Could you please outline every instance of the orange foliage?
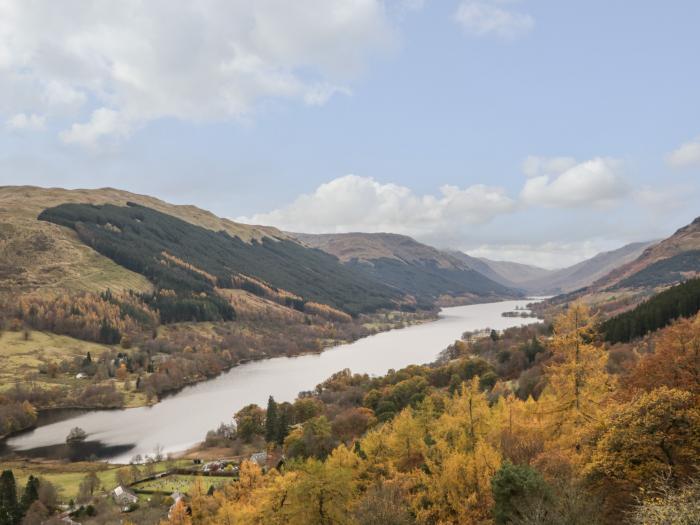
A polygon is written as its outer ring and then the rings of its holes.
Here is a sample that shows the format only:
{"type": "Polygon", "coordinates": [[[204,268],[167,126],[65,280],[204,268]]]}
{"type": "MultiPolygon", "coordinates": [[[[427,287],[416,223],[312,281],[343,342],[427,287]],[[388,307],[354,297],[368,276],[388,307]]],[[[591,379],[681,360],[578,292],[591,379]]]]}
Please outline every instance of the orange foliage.
{"type": "Polygon", "coordinates": [[[695,394],[700,394],[700,315],[692,319],[683,319],[664,329],[660,332],[655,344],[654,352],[643,356],[628,376],[624,382],[630,394],[639,390],[650,391],[661,386],[686,390],[695,394]]]}

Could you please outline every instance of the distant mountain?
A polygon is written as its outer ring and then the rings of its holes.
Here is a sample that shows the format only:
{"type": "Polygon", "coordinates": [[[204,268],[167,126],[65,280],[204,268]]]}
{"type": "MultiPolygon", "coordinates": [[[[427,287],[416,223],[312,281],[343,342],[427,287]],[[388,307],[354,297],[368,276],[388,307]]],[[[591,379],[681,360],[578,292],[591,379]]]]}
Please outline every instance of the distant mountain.
{"type": "Polygon", "coordinates": [[[589,285],[613,270],[637,258],[645,249],[654,244],[654,241],[628,244],[616,250],[600,253],[591,258],[569,267],[551,272],[543,277],[522,283],[528,290],[537,290],[546,295],[573,291],[589,285]]]}
{"type": "Polygon", "coordinates": [[[418,242],[407,236],[383,233],[307,234],[293,233],[292,235],[308,246],[320,249],[335,256],[347,266],[362,271],[372,278],[389,285],[415,297],[439,300],[444,304],[454,301],[468,302],[496,298],[516,297],[523,294],[506,285],[502,284],[485,275],[465,261],[469,258],[461,254],[465,259],[418,242]]]}
{"type": "Polygon", "coordinates": [[[612,270],[633,260],[654,242],[640,242],[626,245],[616,250],[601,253],[591,258],[569,267],[555,270],[550,270],[523,264],[505,261],[497,261],[481,258],[475,258],[457,251],[450,253],[492,279],[506,286],[519,288],[531,294],[552,295],[573,291],[589,285],[612,270]]]}
{"type": "MultiPolygon", "coordinates": [[[[533,266],[509,261],[499,261],[475,257],[471,256],[459,251],[447,251],[448,254],[493,280],[505,286],[526,290],[524,283],[547,275],[553,271],[533,266]]],[[[531,292],[535,290],[527,290],[531,292]]]]}

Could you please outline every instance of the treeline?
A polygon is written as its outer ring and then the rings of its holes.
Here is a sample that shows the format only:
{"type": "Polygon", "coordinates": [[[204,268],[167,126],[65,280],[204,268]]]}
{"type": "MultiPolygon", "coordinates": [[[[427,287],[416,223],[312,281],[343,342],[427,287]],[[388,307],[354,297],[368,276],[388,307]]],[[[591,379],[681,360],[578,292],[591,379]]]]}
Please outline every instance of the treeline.
{"type": "Polygon", "coordinates": [[[692,279],[662,292],[649,299],[632,310],[613,317],[604,322],[601,329],[605,336],[606,340],[612,343],[628,342],[664,327],[680,317],[689,317],[695,315],[700,309],[700,279],[692,279]]]}
{"type": "Polygon", "coordinates": [[[241,465],[240,481],[209,494],[191,491],[192,516],[184,522],[199,525],[224,523],[308,525],[334,523],[349,525],[465,523],[529,525],[538,524],[638,524],[694,523],[700,521],[696,503],[697,483],[693,482],[700,456],[700,381],[694,349],[700,347],[700,321],[682,320],[660,332],[655,352],[640,356],[617,375],[607,371],[608,355],[596,332],[596,320],[582,305],[572,305],[554,324],[552,336],[543,341],[521,340],[519,352],[534,355],[533,362],[540,360],[546,384],[537,398],[521,399],[514,394],[517,385],[499,378],[493,383],[471,372],[487,375],[495,364],[480,365],[469,348],[455,348],[452,362],[428,367],[411,367],[376,379],[343,371],[291,403],[268,402],[268,410],[251,406],[236,414],[233,434],[257,435],[272,447],[281,442],[288,461],[279,469],[264,473],[252,462],[241,465]],[[380,418],[379,406],[388,401],[395,405],[380,418]]]}
{"type": "MultiPolygon", "coordinates": [[[[173,290],[178,298],[188,300],[186,311],[200,309],[204,312],[217,312],[222,319],[229,315],[222,302],[216,300],[216,288],[235,288],[235,278],[240,275],[252,277],[279,289],[287,290],[303,299],[326,304],[352,314],[392,307],[402,298],[399,292],[339,263],[337,259],[319,250],[310,249],[290,240],[264,238],[247,243],[222,231],[215,232],[136,204],[120,207],[111,205],[65,204],[43,211],[38,218],[74,229],[82,241],[119,264],[148,278],[158,289],[173,290]],[[192,296],[199,296],[198,304],[191,304],[192,296]]],[[[245,284],[253,294],[260,291],[250,281],[245,284]]],[[[182,314],[174,307],[171,314],[177,318],[182,314]]]]}
{"type": "Polygon", "coordinates": [[[23,296],[12,302],[7,301],[4,307],[6,316],[10,317],[11,328],[18,329],[24,326],[39,330],[70,336],[84,340],[107,344],[117,344],[126,335],[152,330],[158,323],[158,316],[137,295],[131,294],[114,295],[107,291],[101,294],[83,293],[70,295],[53,293],[34,294],[23,296]]]}

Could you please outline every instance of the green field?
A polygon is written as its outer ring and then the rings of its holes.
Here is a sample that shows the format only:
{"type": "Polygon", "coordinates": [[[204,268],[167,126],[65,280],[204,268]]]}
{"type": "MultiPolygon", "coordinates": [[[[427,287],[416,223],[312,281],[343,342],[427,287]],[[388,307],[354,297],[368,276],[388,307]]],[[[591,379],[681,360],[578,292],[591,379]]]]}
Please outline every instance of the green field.
{"type": "MultiPolygon", "coordinates": [[[[115,465],[99,462],[80,462],[68,463],[48,461],[10,461],[0,463],[0,469],[12,469],[18,484],[22,489],[29,475],[33,475],[50,481],[57,488],[61,500],[65,502],[75,498],[78,494],[80,483],[88,473],[92,471],[96,473],[101,483],[101,489],[107,492],[113,489],[116,485],[115,477],[117,470],[130,467],[122,465],[115,465]]],[[[155,472],[161,472],[174,466],[183,467],[192,465],[190,460],[179,460],[174,462],[161,462],[154,465],[155,472]]],[[[144,469],[142,465],[140,469],[143,473],[144,469]]],[[[183,477],[192,479],[187,475],[183,477]]]]}
{"type": "Polygon", "coordinates": [[[135,489],[165,492],[166,493],[179,492],[185,493],[189,492],[192,485],[198,478],[206,491],[211,485],[217,487],[232,481],[232,478],[188,475],[173,475],[162,478],[141,483],[132,487],[135,489]]]}

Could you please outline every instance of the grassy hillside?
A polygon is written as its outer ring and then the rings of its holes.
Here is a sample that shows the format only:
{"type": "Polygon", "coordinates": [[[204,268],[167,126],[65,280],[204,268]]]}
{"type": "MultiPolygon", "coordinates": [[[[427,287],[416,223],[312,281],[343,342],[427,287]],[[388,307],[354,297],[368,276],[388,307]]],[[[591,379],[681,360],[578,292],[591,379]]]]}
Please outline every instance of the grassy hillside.
{"type": "Polygon", "coordinates": [[[358,270],[373,279],[384,283],[424,301],[432,301],[444,296],[460,297],[465,300],[476,300],[487,297],[510,297],[520,295],[518,292],[491,279],[461,261],[450,253],[443,252],[402,235],[382,233],[348,233],[346,234],[293,234],[303,242],[325,251],[337,257],[349,267],[358,270]]]}
{"type": "MultiPolygon", "coordinates": [[[[327,304],[353,314],[390,307],[400,299],[400,293],[378,282],[369,279],[362,273],[340,265],[335,258],[321,251],[307,248],[291,240],[264,237],[246,242],[224,231],[216,232],[134,203],[125,206],[77,204],[65,204],[42,211],[40,219],[73,229],[81,240],[98,252],[130,270],[145,276],[159,289],[173,290],[182,298],[202,302],[202,308],[217,310],[223,319],[229,318],[215,291],[216,288],[249,288],[252,292],[267,285],[290,292],[302,299],[327,304]],[[247,280],[236,282],[241,276],[255,278],[263,283],[247,280]]],[[[161,304],[161,310],[170,306],[161,304]]]]}
{"type": "Polygon", "coordinates": [[[265,237],[276,238],[286,238],[285,234],[272,228],[248,226],[217,217],[211,213],[192,206],[176,206],[151,197],[109,188],[90,190],[69,190],[58,188],[42,188],[27,186],[0,186],[0,293],[22,293],[35,290],[51,289],[57,291],[76,292],[80,291],[99,292],[109,288],[117,292],[126,290],[149,291],[152,287],[146,278],[119,265],[88,247],[81,241],[73,230],[63,228],[51,223],[38,221],[37,217],[42,210],[64,203],[80,203],[125,205],[129,202],[134,202],[174,216],[193,224],[215,231],[223,230],[247,242],[265,237]]]}

